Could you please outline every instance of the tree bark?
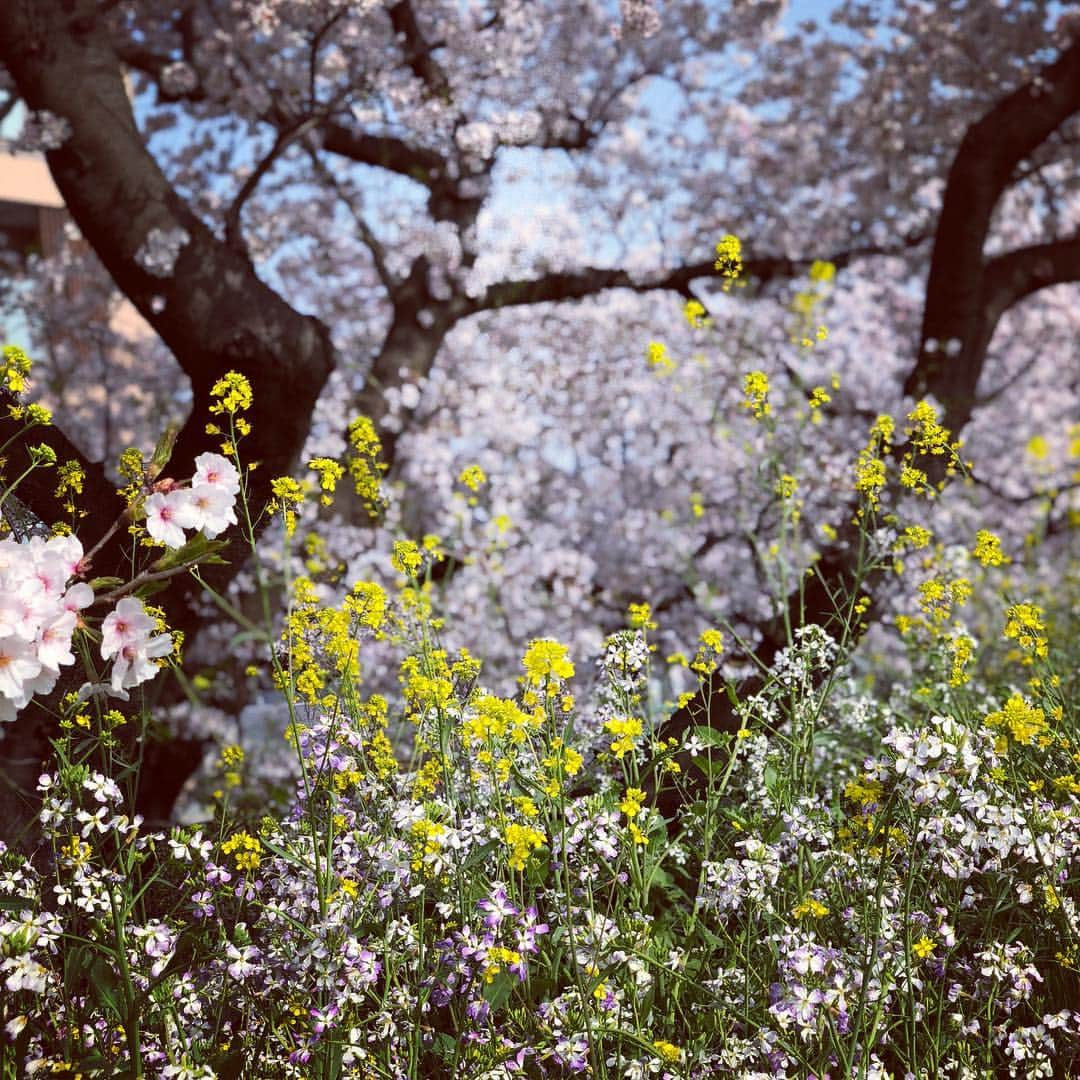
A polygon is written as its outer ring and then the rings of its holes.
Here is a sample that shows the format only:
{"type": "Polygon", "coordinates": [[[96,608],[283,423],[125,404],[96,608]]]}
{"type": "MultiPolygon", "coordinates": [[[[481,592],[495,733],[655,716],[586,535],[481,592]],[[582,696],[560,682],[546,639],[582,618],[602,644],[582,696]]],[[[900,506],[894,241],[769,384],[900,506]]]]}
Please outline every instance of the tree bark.
{"type": "MultiPolygon", "coordinates": [[[[122,68],[92,0],[9,0],[0,11],[0,58],[29,108],[47,111],[68,121],[70,136],[47,156],[50,169],[71,215],[119,287],[170,348],[193,386],[193,409],[177,440],[165,474],[183,480],[193,472],[196,455],[220,448],[221,438],[206,434],[212,384],[230,369],[246,375],[253,386],[252,433],[241,445],[242,458],[260,465],[249,477],[252,503],[257,510],[268,497],[271,478],[291,472],[308,433],[312,409],[335,363],[329,332],[315,319],[301,315],[258,279],[248,260],[216,238],[169,184],[141,139],[124,85],[122,68]],[[154,258],[155,236],[176,239],[175,259],[154,258]]],[[[18,737],[4,743],[6,781],[0,794],[0,818],[5,835],[17,831],[40,766],[46,718],[40,710],[20,716],[18,737]]],[[[172,627],[189,633],[195,629],[197,585],[182,575],[154,598],[167,612],[172,627]]],[[[104,535],[124,505],[96,471],[91,474],[94,494],[83,534],[88,547],[104,535]]],[[[93,574],[120,574],[129,563],[128,534],[121,528],[94,560],[93,574]]],[[[238,571],[246,556],[234,529],[228,534],[227,565],[207,568],[207,576],[220,588],[238,571]]],[[[45,522],[56,516],[49,490],[25,490],[24,502],[45,522]]]]}
{"type": "MultiPolygon", "coordinates": [[[[934,239],[918,353],[904,382],[904,392],[917,399],[933,397],[942,408],[941,420],[955,439],[970,420],[977,399],[976,390],[995,328],[1006,310],[1033,292],[1053,284],[1080,281],[1080,239],[1072,237],[1019,249],[986,260],[984,252],[994,213],[1018,166],[1080,109],[1080,44],[1077,40],[1039,75],[1000,101],[967,130],[951,166],[934,239]]],[[[836,541],[825,548],[804,591],[795,591],[786,599],[787,621],[778,617],[762,629],[762,640],[752,659],[764,670],[787,642],[786,627],[816,623],[828,630],[839,615],[839,598],[850,596],[857,579],[858,530],[846,523],[836,541]]],[[[741,725],[719,674],[707,677],[693,699],[661,726],[660,738],[681,738],[696,724],[733,734],[741,725]]],[[[669,819],[681,803],[701,790],[702,779],[682,754],[680,762],[691,778],[685,793],[663,792],[658,806],[669,819]]],[[[735,694],[741,702],[764,687],[764,680],[757,675],[739,685],[735,694]]],[[[872,605],[855,628],[856,639],[874,611],[872,605]]],[[[880,571],[862,585],[870,590],[881,576],[880,571]]],[[[853,518],[856,507],[853,501],[844,520],[853,518]]]]}

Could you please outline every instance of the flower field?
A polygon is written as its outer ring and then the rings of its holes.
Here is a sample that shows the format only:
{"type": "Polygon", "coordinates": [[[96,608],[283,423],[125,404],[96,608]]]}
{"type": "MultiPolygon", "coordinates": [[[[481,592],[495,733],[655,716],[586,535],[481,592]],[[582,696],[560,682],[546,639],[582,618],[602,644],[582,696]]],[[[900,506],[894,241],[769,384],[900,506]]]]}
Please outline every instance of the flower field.
{"type": "MultiPolygon", "coordinates": [[[[175,657],[172,638],[138,596],[158,579],[214,557],[210,538],[236,520],[251,542],[257,582],[269,588],[246,492],[243,446],[251,389],[231,375],[215,388],[223,454],[204,456],[188,486],[158,482],[151,469],[127,463],[133,522],[165,555],[124,584],[86,581],[76,539],[1,540],[0,692],[13,715],[79,656],[96,677],[66,699],[37,789],[42,801],[32,850],[4,850],[0,875],[1,1076],[168,1077],[907,1077],[1066,1076],[1080,1074],[1080,923],[1080,769],[1074,611],[1010,594],[1000,539],[979,529],[966,552],[935,550],[917,512],[967,466],[925,402],[900,423],[879,416],[850,473],[858,497],[856,577],[826,622],[794,622],[769,667],[746,680],[725,675],[728,653],[747,654],[731,626],[705,627],[694,656],[656,657],[650,604],[634,604],[590,672],[555,639],[524,642],[517,693],[502,697],[486,689],[483,665],[466,650],[448,651],[430,583],[439,542],[395,544],[396,589],[361,580],[330,605],[305,577],[287,581],[287,612],[257,629],[280,698],[281,732],[295,754],[295,790],[283,806],[233,796],[253,784],[241,745],[220,748],[221,787],[200,823],[156,830],[132,812],[139,767],[127,734],[151,721],[126,699],[175,657]],[[882,571],[899,578],[905,558],[919,567],[892,656],[869,665],[856,650],[870,603],[862,585],[882,571]],[[395,650],[400,691],[393,699],[363,689],[363,658],[373,647],[395,650]],[[977,602],[993,632],[979,643],[957,614],[977,602]],[[680,667],[692,688],[665,701],[660,670],[680,667]]],[[[317,491],[280,477],[272,506],[288,545],[303,500],[329,498],[347,469],[320,458],[317,491]]],[[[745,407],[762,426],[778,424],[763,372],[747,374],[745,407]]],[[[799,525],[794,479],[772,461],[786,530],[799,525]]],[[[352,479],[371,496],[379,482],[367,438],[352,479]]]]}

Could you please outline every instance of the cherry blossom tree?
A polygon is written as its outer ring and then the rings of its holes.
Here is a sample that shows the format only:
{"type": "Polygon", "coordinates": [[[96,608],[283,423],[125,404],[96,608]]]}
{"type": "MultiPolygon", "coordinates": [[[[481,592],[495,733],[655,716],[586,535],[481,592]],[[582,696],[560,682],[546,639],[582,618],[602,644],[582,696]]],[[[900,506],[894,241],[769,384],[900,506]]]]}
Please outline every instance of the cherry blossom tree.
{"type": "MultiPolygon", "coordinates": [[[[274,0],[256,3],[15,0],[0,14],[0,59],[8,101],[22,100],[75,224],[112,280],[159,335],[192,391],[169,471],[186,476],[216,443],[204,430],[210,387],[229,368],[245,373],[257,389],[249,441],[256,500],[307,451],[335,451],[352,416],[370,416],[405,496],[393,525],[458,533],[450,605],[491,646],[541,630],[540,616],[562,610],[583,648],[633,600],[651,599],[672,625],[673,643],[720,608],[742,620],[766,662],[778,646],[776,610],[761,599],[766,572],[752,542],[775,508],[739,470],[738,424],[725,434],[717,416],[738,402],[743,370],[767,366],[795,391],[819,383],[822,368],[844,369],[821,457],[820,518],[844,521],[849,480],[837,464],[875,414],[907,395],[936,397],[950,427],[995,430],[981,415],[1045,382],[1046,362],[1029,344],[1056,324],[1062,302],[1019,305],[1036,291],[1076,280],[1075,114],[1080,105],[1080,48],[1050,2],[837,4],[830,27],[784,22],[781,3],[624,0],[620,3],[274,0]],[[816,261],[838,269],[827,348],[791,348],[791,305],[816,261]],[[724,293],[714,269],[716,240],[731,231],[743,237],[742,292],[724,293]],[[698,300],[713,326],[670,331],[672,300],[698,300]],[[475,499],[451,480],[470,459],[483,463],[492,481],[475,499]],[[645,345],[660,335],[681,366],[669,381],[645,359],[645,345]],[[493,631],[489,578],[502,582],[493,631]],[[472,548],[489,557],[462,567],[472,548]]],[[[122,507],[103,468],[57,429],[53,449],[87,467],[88,540],[101,536],[122,507]]],[[[843,532],[818,563],[824,587],[808,614],[827,617],[827,595],[851,570],[843,532]]],[[[335,550],[359,570],[378,527],[354,507],[335,550]]],[[[191,584],[179,578],[162,598],[174,624],[191,632],[200,619],[191,584]]],[[[24,490],[26,504],[44,522],[55,517],[48,480],[24,490]]],[[[102,573],[123,560],[120,535],[97,555],[102,573]]],[[[1070,404],[1064,393],[1047,419],[1056,423],[1070,404]]]]}

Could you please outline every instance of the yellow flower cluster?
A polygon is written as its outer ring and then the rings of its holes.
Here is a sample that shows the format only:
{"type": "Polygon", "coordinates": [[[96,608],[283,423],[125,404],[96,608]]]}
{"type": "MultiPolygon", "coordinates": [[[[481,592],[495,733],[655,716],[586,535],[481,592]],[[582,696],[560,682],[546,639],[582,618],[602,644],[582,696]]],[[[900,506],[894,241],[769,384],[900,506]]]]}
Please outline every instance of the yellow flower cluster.
{"type": "Polygon", "coordinates": [[[952,640],[951,647],[952,656],[951,661],[950,686],[956,687],[966,684],[969,679],[967,668],[973,655],[974,641],[968,636],[964,634],[959,634],[952,640]]]}
{"type": "Polygon", "coordinates": [[[216,400],[210,405],[209,411],[214,414],[225,414],[232,415],[250,408],[253,400],[251,384],[245,376],[235,371],[229,371],[211,387],[211,397],[216,400]]]}
{"type": "Polygon", "coordinates": [[[563,787],[562,778],[575,776],[580,772],[583,762],[583,757],[578,751],[565,745],[563,739],[556,737],[551,741],[550,748],[551,752],[542,758],[541,764],[548,774],[540,778],[541,789],[551,798],[556,798],[561,794],[563,787]]]}
{"type": "Polygon", "coordinates": [[[523,871],[532,853],[544,845],[547,839],[544,832],[532,826],[515,823],[510,823],[505,827],[504,838],[506,843],[510,850],[508,861],[510,867],[515,870],[523,871]]]}
{"type": "Polygon", "coordinates": [[[924,527],[915,525],[905,527],[898,543],[909,550],[920,550],[928,547],[933,538],[932,532],[924,527]]]}
{"type": "Polygon", "coordinates": [[[530,723],[530,717],[513,702],[490,695],[483,695],[476,700],[474,712],[462,721],[462,732],[466,746],[487,743],[508,738],[515,743],[524,742],[530,723]]]}
{"type": "Polygon", "coordinates": [[[936,948],[936,944],[928,937],[923,934],[912,946],[911,950],[914,956],[920,959],[925,959],[931,956],[936,948]]]}
{"type": "Polygon", "coordinates": [[[568,659],[568,647],[550,639],[535,639],[529,645],[522,659],[522,663],[526,673],[524,680],[529,687],[542,688],[550,679],[563,680],[571,678],[575,672],[574,664],[568,659]]]}
{"type": "Polygon", "coordinates": [[[274,478],[271,482],[271,492],[273,497],[268,506],[268,512],[273,513],[282,512],[286,533],[290,538],[294,535],[297,522],[297,509],[302,505],[304,497],[304,489],[298,481],[288,476],[274,478]]]}
{"type": "Polygon", "coordinates": [[[623,799],[619,802],[619,808],[631,821],[637,818],[641,812],[646,796],[644,790],[637,788],[631,787],[626,789],[623,799]]]}
{"type": "Polygon", "coordinates": [[[318,475],[321,493],[321,504],[328,507],[332,504],[337,482],[344,474],[344,467],[332,459],[325,457],[317,457],[308,462],[308,467],[318,475]]]}
{"type": "Polygon", "coordinates": [[[609,749],[619,759],[634,749],[635,741],[642,733],[643,728],[641,719],[634,717],[626,717],[624,718],[614,718],[605,722],[604,727],[608,732],[616,737],[611,741],[609,749]]]}
{"type": "Polygon", "coordinates": [[[675,370],[675,365],[669,354],[666,346],[662,343],[655,341],[650,341],[647,347],[647,361],[651,369],[662,375],[669,374],[675,370]]]}
{"type": "Polygon", "coordinates": [[[243,750],[240,746],[233,744],[222,747],[221,757],[223,765],[228,768],[235,768],[239,766],[243,763],[245,755],[243,750]]]}
{"type": "Polygon", "coordinates": [[[816,918],[820,918],[829,914],[829,908],[815,899],[809,898],[799,903],[792,911],[793,918],[800,919],[808,917],[816,918]]]}
{"type": "Polygon", "coordinates": [[[983,566],[1000,566],[1010,561],[1002,550],[1000,538],[987,530],[979,530],[976,535],[976,542],[972,554],[983,566]]]}
{"type": "MultiPolygon", "coordinates": [[[[855,467],[855,490],[864,497],[868,508],[876,510],[880,504],[880,495],[886,484],[886,469],[885,458],[889,452],[896,424],[889,414],[880,414],[872,426],[868,443],[860,452],[855,467]]],[[[863,514],[863,508],[859,509],[859,516],[863,514]]]]}
{"type": "Polygon", "coordinates": [[[1031,603],[1019,603],[1011,606],[1006,610],[1004,636],[1011,640],[1015,640],[1026,655],[1025,662],[1030,664],[1035,657],[1044,658],[1048,655],[1048,642],[1042,620],[1043,609],[1031,603]]]}
{"type": "Polygon", "coordinates": [[[347,439],[346,464],[356,492],[370,512],[374,514],[384,505],[385,500],[381,490],[381,479],[388,466],[380,460],[382,448],[378,435],[370,418],[362,416],[352,421],[347,427],[347,439]]]}
{"type": "Polygon", "coordinates": [[[10,344],[2,349],[3,367],[0,377],[8,390],[15,394],[19,394],[26,390],[32,365],[31,360],[21,348],[10,344]]]}
{"type": "Polygon", "coordinates": [[[407,576],[413,578],[417,577],[423,565],[423,557],[417,545],[411,541],[403,540],[394,542],[391,557],[391,563],[394,569],[407,576]]]}
{"type": "Polygon", "coordinates": [[[821,411],[823,407],[831,402],[831,396],[825,387],[818,386],[813,388],[808,399],[808,404],[811,414],[811,422],[818,425],[821,421],[821,411]]]}
{"type": "Polygon", "coordinates": [[[863,807],[875,804],[879,804],[882,800],[884,788],[880,781],[863,776],[846,784],[844,790],[845,797],[863,807]]]}
{"type": "Polygon", "coordinates": [[[650,604],[646,602],[640,603],[630,603],[628,609],[628,619],[630,627],[634,629],[656,629],[657,625],[652,619],[652,613],[650,604]]]}
{"type": "Polygon", "coordinates": [[[486,483],[487,479],[485,472],[478,464],[472,464],[463,469],[458,478],[461,483],[472,492],[477,492],[482,485],[486,483]]]}
{"type": "Polygon", "coordinates": [[[410,828],[414,842],[410,865],[413,871],[418,872],[422,871],[426,864],[430,864],[441,850],[442,845],[440,841],[446,832],[446,827],[442,823],[423,818],[413,823],[410,828]]]}
{"type": "Polygon", "coordinates": [[[400,665],[399,680],[402,684],[406,701],[417,720],[429,709],[443,710],[454,700],[454,685],[444,650],[432,650],[423,657],[413,655],[405,658],[400,665]]]}
{"type": "Polygon", "coordinates": [[[714,268],[725,279],[722,285],[723,292],[729,292],[742,273],[743,269],[741,241],[735,236],[727,233],[716,245],[715,250],[717,258],[714,263],[714,268]]]}
{"type": "Polygon", "coordinates": [[[653,1046],[661,1060],[668,1064],[678,1064],[682,1059],[682,1051],[675,1045],[669,1042],[662,1040],[654,1040],[653,1046]]]}
{"type": "Polygon", "coordinates": [[[702,303],[696,299],[691,298],[685,304],[683,310],[683,314],[689,325],[694,328],[701,328],[708,324],[706,309],[702,303]]]}
{"type": "Polygon", "coordinates": [[[249,871],[257,869],[260,863],[260,857],[261,845],[259,840],[245,831],[241,830],[228,839],[222,846],[222,852],[227,855],[232,855],[238,869],[242,871],[249,871]]]}
{"type": "Polygon", "coordinates": [[[701,675],[707,675],[716,670],[721,657],[724,645],[723,634],[718,628],[708,628],[699,635],[699,646],[693,661],[688,665],[691,670],[701,675]]]}
{"type": "Polygon", "coordinates": [[[485,983],[490,984],[503,971],[505,966],[520,964],[522,958],[519,952],[500,946],[493,946],[487,950],[482,971],[482,976],[485,983]]]}
{"type": "Polygon", "coordinates": [[[782,499],[790,499],[795,495],[797,488],[797,480],[793,475],[785,473],[779,477],[774,486],[775,493],[782,499]]]}
{"type": "Polygon", "coordinates": [[[908,415],[909,425],[904,429],[917,451],[926,455],[939,456],[950,452],[949,431],[938,423],[937,414],[932,405],[926,401],[921,401],[908,415]]]}
{"type": "Polygon", "coordinates": [[[1029,705],[1019,693],[1014,693],[1006,702],[1002,709],[988,715],[985,721],[987,728],[1004,728],[1016,743],[1023,745],[1030,745],[1036,737],[1046,732],[1048,727],[1043,710],[1029,705]]]}
{"type": "Polygon", "coordinates": [[[771,408],[768,398],[770,387],[768,376],[763,371],[753,371],[745,375],[743,385],[744,399],[741,406],[750,410],[755,419],[762,419],[770,414],[771,408]]]}
{"type": "Polygon", "coordinates": [[[359,642],[354,631],[354,613],[346,604],[340,609],[321,605],[314,585],[309,578],[299,577],[293,584],[294,607],[288,615],[281,636],[289,651],[296,691],[303,700],[329,708],[337,701],[335,694],[324,692],[329,677],[355,684],[359,682],[359,642]]]}
{"type": "Polygon", "coordinates": [[[940,578],[934,578],[918,585],[919,605],[924,614],[935,622],[942,623],[950,618],[954,607],[963,605],[971,597],[973,589],[969,579],[959,578],[950,581],[940,578]]]}
{"type": "Polygon", "coordinates": [[[360,582],[355,583],[343,602],[343,606],[356,621],[359,626],[372,630],[377,638],[383,637],[382,629],[387,619],[387,595],[381,586],[374,582],[360,582]]]}

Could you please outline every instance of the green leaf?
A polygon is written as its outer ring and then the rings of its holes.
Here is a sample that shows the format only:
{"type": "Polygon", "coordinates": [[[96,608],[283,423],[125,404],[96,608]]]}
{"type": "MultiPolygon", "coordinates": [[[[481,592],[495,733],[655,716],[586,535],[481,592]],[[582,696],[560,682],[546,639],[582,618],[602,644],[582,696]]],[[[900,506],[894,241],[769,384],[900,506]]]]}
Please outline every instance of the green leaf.
{"type": "Polygon", "coordinates": [[[125,1010],[122,998],[122,989],[120,979],[113,965],[100,956],[95,959],[90,972],[90,988],[92,996],[101,1004],[113,1012],[117,1019],[122,1022],[125,1020],[125,1010]]]}
{"type": "Polygon", "coordinates": [[[501,972],[484,988],[483,995],[484,999],[489,1003],[493,1012],[499,1010],[506,1004],[515,985],[518,981],[516,977],[507,972],[501,972]]]}
{"type": "Polygon", "coordinates": [[[97,593],[114,589],[124,584],[123,579],[116,577],[105,576],[92,579],[88,583],[93,591],[97,593]]]}
{"type": "Polygon", "coordinates": [[[152,480],[157,478],[165,467],[170,459],[179,430],[179,426],[175,424],[170,424],[161,435],[155,448],[147,469],[148,476],[152,480]]]}
{"type": "Polygon", "coordinates": [[[457,1055],[457,1040],[451,1035],[445,1032],[441,1032],[436,1035],[432,1048],[435,1054],[442,1060],[448,1062],[454,1061],[457,1055]]]}
{"type": "Polygon", "coordinates": [[[461,864],[462,869],[471,869],[485,862],[491,853],[502,846],[499,841],[489,841],[473,851],[461,864]]]}
{"type": "Polygon", "coordinates": [[[155,572],[173,569],[196,562],[223,564],[227,562],[216,554],[228,546],[227,541],[209,539],[200,533],[195,535],[181,548],[167,551],[152,564],[150,569],[155,572]]]}
{"type": "Polygon", "coordinates": [[[709,759],[700,755],[695,755],[690,758],[692,764],[702,771],[705,776],[710,779],[715,775],[722,773],[723,769],[722,765],[718,762],[709,759]]]}
{"type": "Polygon", "coordinates": [[[34,910],[35,900],[30,897],[11,896],[13,897],[0,897],[0,910],[7,910],[19,912],[25,910],[34,910]]]}
{"type": "Polygon", "coordinates": [[[690,737],[696,737],[707,746],[722,749],[730,748],[731,740],[730,733],[719,731],[712,727],[704,725],[697,725],[690,728],[690,737]]]}
{"type": "Polygon", "coordinates": [[[779,776],[777,769],[772,765],[766,765],[763,771],[763,781],[770,794],[775,794],[777,787],[779,776]]]}

